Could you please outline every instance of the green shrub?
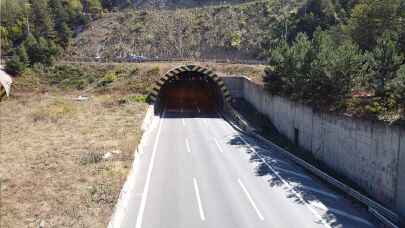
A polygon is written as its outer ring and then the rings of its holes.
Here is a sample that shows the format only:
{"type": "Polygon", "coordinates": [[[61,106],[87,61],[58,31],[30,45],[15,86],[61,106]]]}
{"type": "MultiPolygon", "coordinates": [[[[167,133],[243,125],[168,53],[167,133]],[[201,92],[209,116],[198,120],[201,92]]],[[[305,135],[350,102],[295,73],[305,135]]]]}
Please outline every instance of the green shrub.
{"type": "Polygon", "coordinates": [[[134,96],[129,96],[128,99],[129,100],[133,102],[142,103],[146,103],[147,99],[147,96],[143,95],[132,95],[134,96]]]}
{"type": "Polygon", "coordinates": [[[388,87],[391,93],[391,97],[400,111],[404,118],[405,112],[405,64],[400,67],[400,68],[397,72],[396,77],[392,80],[389,83],[387,87],[388,87]]]}
{"type": "Polygon", "coordinates": [[[24,70],[25,70],[26,66],[20,59],[17,55],[14,55],[10,60],[6,62],[5,69],[6,72],[14,76],[21,74],[24,70]]]}
{"type": "Polygon", "coordinates": [[[117,80],[118,78],[118,77],[115,71],[110,71],[108,72],[104,75],[104,76],[98,83],[98,87],[102,87],[107,85],[117,80]]]}

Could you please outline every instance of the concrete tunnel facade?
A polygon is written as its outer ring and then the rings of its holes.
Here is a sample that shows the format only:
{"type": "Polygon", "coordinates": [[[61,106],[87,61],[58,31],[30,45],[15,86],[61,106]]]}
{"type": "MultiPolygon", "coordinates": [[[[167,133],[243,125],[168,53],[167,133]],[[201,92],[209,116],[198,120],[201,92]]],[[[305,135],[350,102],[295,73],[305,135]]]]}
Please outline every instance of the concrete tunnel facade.
{"type": "Polygon", "coordinates": [[[223,111],[231,103],[231,95],[223,80],[214,72],[210,69],[196,65],[184,65],[174,68],[165,73],[160,79],[156,81],[149,95],[149,100],[155,104],[155,112],[160,112],[163,107],[173,110],[189,110],[198,109],[199,112],[212,112],[223,111]]]}

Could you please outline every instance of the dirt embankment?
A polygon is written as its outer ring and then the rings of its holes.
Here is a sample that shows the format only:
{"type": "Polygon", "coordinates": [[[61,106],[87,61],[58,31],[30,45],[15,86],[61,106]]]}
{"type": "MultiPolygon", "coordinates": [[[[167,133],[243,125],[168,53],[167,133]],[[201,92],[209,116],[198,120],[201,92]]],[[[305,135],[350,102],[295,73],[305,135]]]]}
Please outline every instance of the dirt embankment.
{"type": "MultiPolygon", "coordinates": [[[[84,91],[71,88],[77,85],[77,80],[66,81],[51,85],[52,80],[56,83],[56,78],[45,74],[40,76],[36,73],[31,72],[17,79],[13,95],[0,103],[0,228],[20,227],[73,227],[106,227],[122,186],[133,161],[134,152],[141,135],[140,127],[147,107],[142,94],[131,92],[136,89],[124,90],[123,85],[118,85],[119,80],[109,83],[96,84],[97,92],[87,92],[89,99],[81,101],[73,100],[84,91]],[[110,89],[113,85],[123,90],[110,89]]],[[[90,72],[81,72],[77,78],[85,77],[90,72]]],[[[100,79],[111,77],[107,76],[101,73],[100,79]]]]}

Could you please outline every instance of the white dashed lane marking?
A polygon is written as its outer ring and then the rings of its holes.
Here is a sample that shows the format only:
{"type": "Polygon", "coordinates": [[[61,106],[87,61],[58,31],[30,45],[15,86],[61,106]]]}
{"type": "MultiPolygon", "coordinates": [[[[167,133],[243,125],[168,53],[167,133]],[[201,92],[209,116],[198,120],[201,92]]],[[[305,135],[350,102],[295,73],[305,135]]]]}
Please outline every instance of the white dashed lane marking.
{"type": "Polygon", "coordinates": [[[185,139],[186,148],[188,153],[191,153],[191,149],[188,138],[185,139]]]}

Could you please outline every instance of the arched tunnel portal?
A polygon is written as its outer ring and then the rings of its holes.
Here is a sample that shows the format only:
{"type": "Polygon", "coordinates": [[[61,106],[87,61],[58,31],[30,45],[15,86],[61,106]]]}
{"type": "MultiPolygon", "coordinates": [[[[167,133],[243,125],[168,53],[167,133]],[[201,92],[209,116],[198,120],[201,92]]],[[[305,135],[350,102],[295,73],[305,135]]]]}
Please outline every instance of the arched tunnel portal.
{"type": "Polygon", "coordinates": [[[170,70],[159,79],[154,86],[152,91],[149,96],[150,100],[155,103],[155,112],[160,112],[162,108],[172,111],[208,113],[214,113],[223,111],[231,100],[230,94],[222,79],[210,69],[195,65],[184,65],[170,70]]]}

